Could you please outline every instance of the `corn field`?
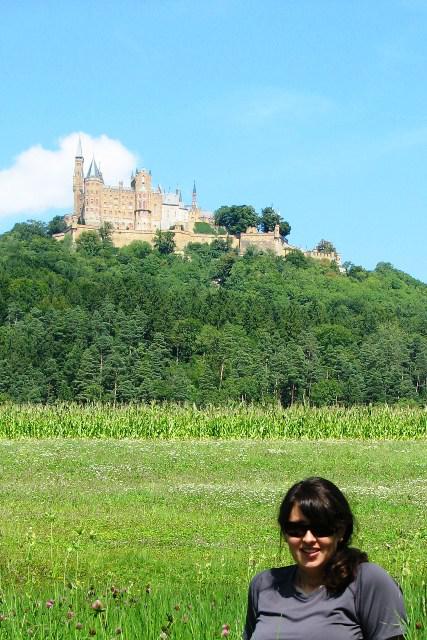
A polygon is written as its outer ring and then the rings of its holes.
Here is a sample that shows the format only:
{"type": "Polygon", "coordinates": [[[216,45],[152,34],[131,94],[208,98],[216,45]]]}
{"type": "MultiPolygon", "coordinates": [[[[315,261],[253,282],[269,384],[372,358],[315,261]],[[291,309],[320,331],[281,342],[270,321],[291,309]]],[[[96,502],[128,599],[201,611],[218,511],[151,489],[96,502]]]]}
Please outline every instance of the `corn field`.
{"type": "Polygon", "coordinates": [[[76,404],[32,405],[28,404],[18,405],[8,403],[0,405],[0,439],[69,437],[74,438],[109,438],[180,439],[204,439],[208,438],[235,439],[243,438],[262,439],[276,438],[317,440],[322,439],[424,439],[427,435],[427,409],[390,406],[321,407],[317,408],[298,405],[288,408],[239,405],[232,407],[210,407],[199,409],[194,406],[163,404],[113,406],[109,405],[93,404],[84,406],[76,404]]]}

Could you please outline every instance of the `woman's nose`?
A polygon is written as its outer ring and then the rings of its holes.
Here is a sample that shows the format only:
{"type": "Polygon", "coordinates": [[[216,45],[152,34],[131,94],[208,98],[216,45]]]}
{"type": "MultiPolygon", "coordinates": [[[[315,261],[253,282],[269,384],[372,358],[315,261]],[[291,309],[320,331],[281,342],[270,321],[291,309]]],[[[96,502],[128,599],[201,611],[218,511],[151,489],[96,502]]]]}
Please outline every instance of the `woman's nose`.
{"type": "Polygon", "coordinates": [[[307,529],[307,530],[305,534],[302,539],[303,539],[304,542],[312,542],[316,540],[316,538],[312,533],[310,529],[307,529]]]}

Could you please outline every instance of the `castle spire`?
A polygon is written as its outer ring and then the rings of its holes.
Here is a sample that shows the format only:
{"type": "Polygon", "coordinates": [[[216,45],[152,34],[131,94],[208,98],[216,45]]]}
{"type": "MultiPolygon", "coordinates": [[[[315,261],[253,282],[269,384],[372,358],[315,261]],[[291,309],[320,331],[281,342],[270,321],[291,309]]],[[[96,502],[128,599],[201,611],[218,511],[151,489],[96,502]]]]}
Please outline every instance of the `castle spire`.
{"type": "Polygon", "coordinates": [[[95,178],[100,180],[103,181],[102,175],[96,163],[94,155],[88,171],[86,178],[87,179],[95,178]]]}
{"type": "Polygon", "coordinates": [[[193,183],[192,200],[192,208],[195,209],[197,208],[197,193],[195,179],[193,183]]]}
{"type": "Polygon", "coordinates": [[[79,137],[76,152],[76,158],[83,158],[82,147],[80,134],[79,137]]]}

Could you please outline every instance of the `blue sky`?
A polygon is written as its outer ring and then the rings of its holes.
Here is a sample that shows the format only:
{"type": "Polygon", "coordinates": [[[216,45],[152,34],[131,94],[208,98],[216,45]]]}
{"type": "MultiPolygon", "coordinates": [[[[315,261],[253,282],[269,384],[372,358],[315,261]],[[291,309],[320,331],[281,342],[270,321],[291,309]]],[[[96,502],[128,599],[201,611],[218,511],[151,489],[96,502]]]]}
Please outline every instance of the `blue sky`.
{"type": "Polygon", "coordinates": [[[252,204],[258,209],[273,204],[292,225],[290,243],[311,249],[322,237],[333,241],[343,258],[371,269],[380,261],[387,261],[427,283],[427,260],[424,246],[427,227],[427,0],[215,0],[164,0],[65,2],[24,0],[3,4],[0,31],[0,72],[2,98],[0,102],[0,233],[25,218],[50,219],[54,214],[71,211],[73,152],[76,134],[83,131],[86,168],[94,151],[113,184],[135,164],[152,169],[154,182],[181,188],[187,201],[191,196],[192,180],[196,179],[201,206],[212,210],[224,204],[252,204]]]}

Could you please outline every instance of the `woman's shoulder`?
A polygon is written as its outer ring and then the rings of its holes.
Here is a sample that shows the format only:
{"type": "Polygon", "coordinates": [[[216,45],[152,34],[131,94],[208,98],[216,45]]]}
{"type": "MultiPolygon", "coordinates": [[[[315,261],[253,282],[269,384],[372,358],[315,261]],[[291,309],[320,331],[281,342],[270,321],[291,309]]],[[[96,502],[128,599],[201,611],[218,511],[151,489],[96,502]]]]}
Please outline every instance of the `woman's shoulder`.
{"type": "Polygon", "coordinates": [[[296,565],[289,565],[291,566],[272,568],[265,570],[255,575],[252,579],[250,584],[251,588],[258,591],[270,588],[282,583],[292,582],[295,575],[296,565]]]}
{"type": "Polygon", "coordinates": [[[405,623],[406,615],[402,592],[398,584],[387,571],[377,564],[365,562],[361,564],[356,577],[355,604],[356,613],[361,626],[364,630],[364,637],[371,638],[403,637],[405,630],[405,623]]]}
{"type": "Polygon", "coordinates": [[[354,583],[356,594],[356,598],[363,600],[364,596],[368,596],[373,593],[382,594],[384,597],[395,596],[401,597],[401,589],[397,582],[386,570],[376,563],[368,562],[360,563],[354,583]]]}
{"type": "Polygon", "coordinates": [[[359,565],[356,577],[356,582],[365,583],[367,582],[372,583],[380,584],[391,581],[395,583],[395,581],[386,570],[379,565],[375,563],[371,562],[363,562],[359,565]]]}

